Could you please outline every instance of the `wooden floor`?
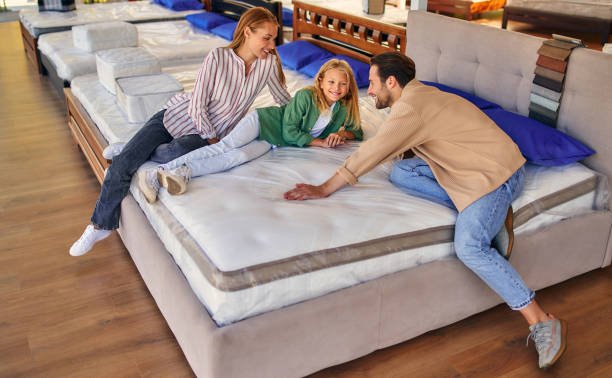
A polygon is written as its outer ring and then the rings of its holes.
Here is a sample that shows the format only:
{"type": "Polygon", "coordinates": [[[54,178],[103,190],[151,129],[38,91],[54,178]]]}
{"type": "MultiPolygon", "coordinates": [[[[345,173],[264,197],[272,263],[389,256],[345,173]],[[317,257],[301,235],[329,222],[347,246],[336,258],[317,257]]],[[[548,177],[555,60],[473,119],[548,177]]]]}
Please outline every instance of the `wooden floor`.
{"type": "MultiPolygon", "coordinates": [[[[123,245],[116,234],[98,245],[95,252],[80,258],[68,256],[68,248],[87,223],[100,186],[72,141],[64,117],[64,103],[55,96],[51,86],[28,65],[20,41],[18,24],[13,22],[0,24],[0,168],[4,178],[0,182],[0,377],[28,376],[65,377],[155,376],[176,377],[193,375],[175,340],[149,294],[123,245]]],[[[570,341],[566,355],[552,370],[543,373],[537,369],[535,349],[525,347],[526,328],[519,316],[501,306],[396,346],[382,350],[352,362],[320,372],[315,377],[485,377],[502,375],[519,377],[540,376],[576,377],[581,376],[612,377],[612,268],[589,273],[538,293],[538,298],[546,309],[568,319],[570,341]]]]}

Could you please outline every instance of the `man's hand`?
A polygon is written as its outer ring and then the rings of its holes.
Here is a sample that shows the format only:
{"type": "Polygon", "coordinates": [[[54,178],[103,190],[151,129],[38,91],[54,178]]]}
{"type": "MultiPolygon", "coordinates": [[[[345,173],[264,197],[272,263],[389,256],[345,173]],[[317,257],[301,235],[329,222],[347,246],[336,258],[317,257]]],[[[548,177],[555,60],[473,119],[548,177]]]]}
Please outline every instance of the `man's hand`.
{"type": "Polygon", "coordinates": [[[303,200],[324,198],[330,195],[346,185],[346,181],[337,173],[331,177],[324,183],[318,186],[300,183],[301,184],[296,184],[295,188],[284,193],[284,198],[287,200],[303,200]]]}
{"type": "Polygon", "coordinates": [[[287,200],[302,200],[324,198],[328,196],[328,195],[323,188],[323,185],[315,186],[301,183],[295,185],[297,186],[293,189],[284,193],[284,198],[287,200]]]}

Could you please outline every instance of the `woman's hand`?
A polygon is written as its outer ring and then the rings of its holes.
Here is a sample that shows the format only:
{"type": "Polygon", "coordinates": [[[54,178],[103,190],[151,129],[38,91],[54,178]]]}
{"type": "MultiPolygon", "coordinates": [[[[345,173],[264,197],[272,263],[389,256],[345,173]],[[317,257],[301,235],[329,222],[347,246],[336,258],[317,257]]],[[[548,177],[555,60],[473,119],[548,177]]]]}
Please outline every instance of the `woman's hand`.
{"type": "Polygon", "coordinates": [[[219,142],[219,138],[215,137],[213,138],[208,138],[207,141],[209,145],[215,144],[219,142]]]}

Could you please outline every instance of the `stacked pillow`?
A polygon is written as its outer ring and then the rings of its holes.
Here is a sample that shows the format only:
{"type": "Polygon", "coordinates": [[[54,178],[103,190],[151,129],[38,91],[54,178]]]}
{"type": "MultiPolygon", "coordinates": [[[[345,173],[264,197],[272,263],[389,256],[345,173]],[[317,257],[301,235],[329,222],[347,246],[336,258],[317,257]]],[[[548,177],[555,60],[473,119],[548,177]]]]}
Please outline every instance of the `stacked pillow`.
{"type": "Polygon", "coordinates": [[[198,10],[203,8],[203,4],[197,0],[153,0],[153,4],[154,3],[175,11],[198,10]]]}
{"type": "Polygon", "coordinates": [[[217,13],[209,12],[201,12],[203,13],[192,14],[185,17],[188,22],[196,28],[203,31],[212,33],[228,40],[232,40],[234,32],[238,22],[230,18],[217,13]]]}
{"type": "Polygon", "coordinates": [[[114,21],[110,22],[105,22],[82,25],[72,27],[72,33],[74,46],[82,50],[90,52],[94,52],[102,50],[125,47],[134,47],[138,45],[138,32],[135,25],[122,21],[114,21]]]}

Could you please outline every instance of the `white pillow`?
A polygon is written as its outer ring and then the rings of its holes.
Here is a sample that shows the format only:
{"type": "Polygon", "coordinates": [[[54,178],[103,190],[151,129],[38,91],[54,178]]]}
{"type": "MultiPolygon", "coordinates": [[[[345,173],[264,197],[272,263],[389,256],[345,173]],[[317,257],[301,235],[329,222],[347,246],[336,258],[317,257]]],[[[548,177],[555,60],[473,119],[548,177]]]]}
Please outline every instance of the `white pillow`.
{"type": "Polygon", "coordinates": [[[135,25],[121,21],[113,21],[111,22],[105,22],[75,26],[72,28],[73,42],[75,47],[89,52],[124,47],[134,47],[138,45],[138,32],[135,25]]]}

